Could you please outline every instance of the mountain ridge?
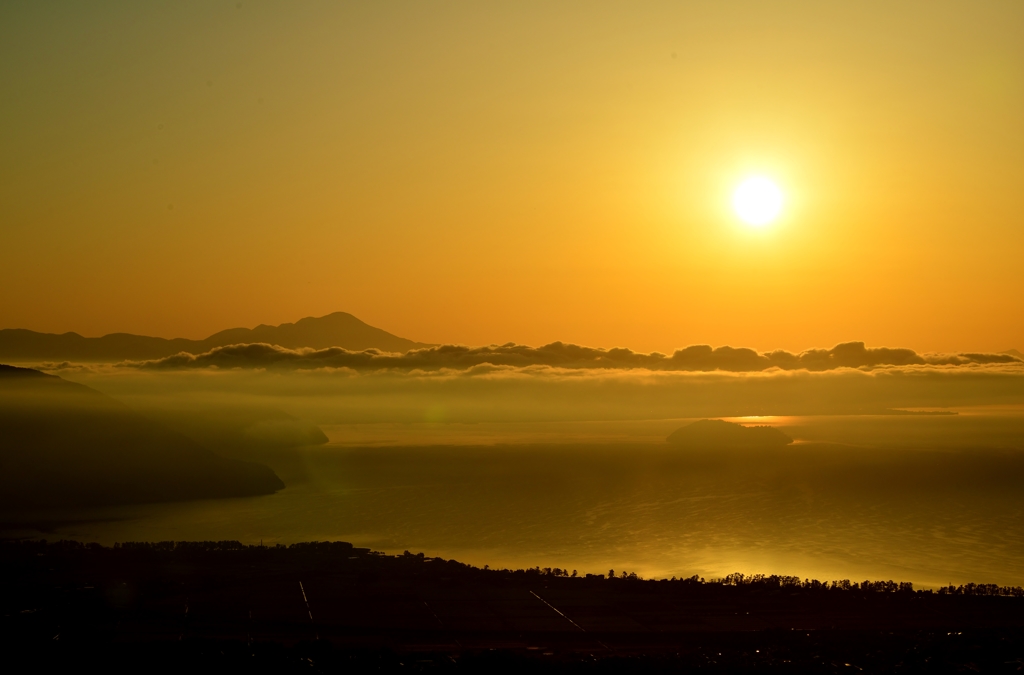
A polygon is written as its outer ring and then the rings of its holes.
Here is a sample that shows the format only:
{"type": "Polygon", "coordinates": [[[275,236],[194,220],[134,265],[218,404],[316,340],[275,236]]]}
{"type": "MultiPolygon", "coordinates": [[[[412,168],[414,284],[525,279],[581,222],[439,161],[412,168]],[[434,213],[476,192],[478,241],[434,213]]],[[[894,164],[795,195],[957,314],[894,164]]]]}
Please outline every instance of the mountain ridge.
{"type": "Polygon", "coordinates": [[[95,361],[106,360],[139,360],[165,358],[182,352],[200,354],[218,347],[244,343],[266,343],[290,349],[340,347],[353,351],[376,349],[387,352],[403,352],[432,345],[406,339],[372,326],[345,312],[335,312],[321,317],[306,317],[293,323],[284,323],[276,326],[261,324],[253,328],[231,328],[217,332],[200,341],[183,338],[163,338],[125,333],[113,333],[98,337],[85,337],[73,332],[59,334],[38,332],[20,328],[0,329],[0,358],[7,361],[37,359],[95,361]]]}

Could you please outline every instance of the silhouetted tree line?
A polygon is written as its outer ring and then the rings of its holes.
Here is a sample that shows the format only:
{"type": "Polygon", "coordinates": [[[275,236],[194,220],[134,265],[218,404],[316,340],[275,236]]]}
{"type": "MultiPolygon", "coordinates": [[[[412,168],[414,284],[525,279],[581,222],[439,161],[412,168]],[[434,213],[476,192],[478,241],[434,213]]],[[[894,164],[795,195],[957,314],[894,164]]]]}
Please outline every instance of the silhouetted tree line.
{"type": "Polygon", "coordinates": [[[969,583],[965,585],[940,587],[936,592],[941,595],[989,596],[1024,597],[1024,588],[1019,586],[1009,587],[999,586],[995,584],[981,584],[969,583]]]}
{"type": "MultiPolygon", "coordinates": [[[[245,545],[238,541],[197,541],[127,542],[114,544],[113,550],[138,551],[156,551],[160,552],[183,551],[211,552],[218,551],[252,551],[273,550],[277,551],[290,550],[308,553],[338,554],[342,553],[349,554],[356,552],[363,555],[385,555],[366,548],[358,548],[347,542],[305,542],[288,545],[278,544],[268,546],[262,545],[245,545]]],[[[60,541],[59,545],[84,546],[76,542],[60,541]]],[[[102,547],[97,544],[87,544],[86,547],[102,547]]]]}
{"type": "Polygon", "coordinates": [[[106,547],[99,544],[64,540],[53,543],[41,540],[0,543],[0,550],[8,554],[51,554],[96,552],[102,555],[136,554],[151,555],[179,555],[233,553],[304,559],[311,557],[327,563],[338,561],[377,560],[384,566],[379,571],[387,573],[389,565],[410,566],[425,566],[450,577],[459,576],[527,578],[533,576],[596,582],[667,584],[674,586],[715,587],[741,587],[751,590],[774,590],[787,589],[818,592],[916,593],[961,596],[991,596],[1024,597],[1024,587],[974,583],[915,591],[911,582],[873,581],[852,582],[848,579],[828,581],[801,578],[797,576],[732,573],[723,578],[704,579],[698,576],[657,580],[647,580],[634,572],[609,570],[607,574],[579,574],[577,570],[556,567],[504,568],[476,567],[465,563],[408,551],[394,556],[364,548],[355,547],[349,542],[314,541],[291,544],[249,545],[236,541],[191,541],[125,542],[106,547]]]}
{"type": "Polygon", "coordinates": [[[878,581],[866,580],[862,582],[852,582],[847,579],[825,582],[814,579],[801,579],[795,576],[757,574],[753,575],[745,575],[741,573],[733,573],[722,579],[714,579],[706,583],[715,583],[725,585],[762,587],[775,589],[780,588],[790,588],[817,591],[851,591],[855,590],[885,593],[912,593],[914,590],[912,582],[878,581]]]}

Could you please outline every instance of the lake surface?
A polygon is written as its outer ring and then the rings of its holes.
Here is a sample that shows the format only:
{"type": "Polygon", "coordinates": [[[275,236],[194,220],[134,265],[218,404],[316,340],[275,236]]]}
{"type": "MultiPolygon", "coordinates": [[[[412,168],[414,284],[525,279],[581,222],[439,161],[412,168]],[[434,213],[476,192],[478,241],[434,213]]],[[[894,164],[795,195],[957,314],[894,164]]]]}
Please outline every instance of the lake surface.
{"type": "Polygon", "coordinates": [[[1024,585],[1024,454],[1015,445],[1021,439],[1022,419],[1016,414],[947,418],[776,418],[767,420],[799,440],[782,453],[686,453],[663,442],[665,434],[680,425],[680,420],[565,425],[350,425],[325,428],[332,443],[266,458],[289,486],[276,495],[38,514],[36,525],[7,533],[114,543],[133,540],[234,540],[269,543],[337,539],[395,554],[407,550],[494,567],[556,567],[593,573],[627,570],[648,577],[692,576],[719,577],[732,572],[784,574],[823,579],[895,579],[926,586],[971,582],[1024,585]],[[855,446],[838,442],[870,438],[889,442],[855,446]]]}

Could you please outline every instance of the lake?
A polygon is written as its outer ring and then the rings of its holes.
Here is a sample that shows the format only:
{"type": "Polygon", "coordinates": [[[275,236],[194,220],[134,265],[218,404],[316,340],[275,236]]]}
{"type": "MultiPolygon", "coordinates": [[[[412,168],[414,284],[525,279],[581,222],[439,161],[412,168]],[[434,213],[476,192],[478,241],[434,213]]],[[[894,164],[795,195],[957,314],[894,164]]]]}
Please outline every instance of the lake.
{"type": "Polygon", "coordinates": [[[774,418],[763,420],[789,432],[798,442],[775,454],[730,452],[685,452],[664,442],[665,435],[686,420],[561,424],[397,425],[327,425],[330,444],[265,457],[289,486],[273,496],[37,513],[31,526],[7,527],[6,535],[31,535],[112,543],[133,540],[234,540],[269,543],[338,539],[394,554],[407,550],[493,567],[555,567],[592,573],[627,570],[648,577],[692,576],[720,577],[732,572],[782,574],[822,579],[895,579],[930,586],[970,582],[1024,585],[1024,457],[1020,414],[968,413],[954,417],[890,416],[828,418],[774,418]]]}

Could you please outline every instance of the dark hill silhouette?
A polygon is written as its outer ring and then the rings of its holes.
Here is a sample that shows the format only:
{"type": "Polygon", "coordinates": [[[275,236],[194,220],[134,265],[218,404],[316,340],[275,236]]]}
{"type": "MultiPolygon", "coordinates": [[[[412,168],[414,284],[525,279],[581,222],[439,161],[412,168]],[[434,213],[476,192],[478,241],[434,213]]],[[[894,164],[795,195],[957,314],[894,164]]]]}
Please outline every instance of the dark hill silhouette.
{"type": "Polygon", "coordinates": [[[105,673],[245,672],[249,673],[358,672],[487,674],[728,673],[1018,673],[1024,652],[1024,588],[981,583],[916,591],[910,582],[801,579],[793,576],[733,573],[722,579],[649,579],[623,571],[615,579],[557,568],[489,569],[420,554],[387,555],[341,541],[262,546],[230,541],[124,542],[111,547],[66,541],[0,542],[0,605],[5,613],[0,645],[6,662],[40,664],[39,672],[79,672],[91,666],[105,673]]]}
{"type": "Polygon", "coordinates": [[[744,426],[720,420],[709,420],[705,419],[690,424],[675,431],[666,438],[669,443],[690,447],[713,448],[778,448],[792,443],[792,439],[782,432],[769,426],[744,426]]]}
{"type": "Polygon", "coordinates": [[[91,388],[29,369],[0,365],[0,507],[9,510],[48,506],[67,506],[185,500],[189,499],[270,494],[285,486],[273,471],[262,464],[220,457],[192,440],[137,413],[109,397],[91,388]]]}
{"type": "Polygon", "coordinates": [[[231,344],[252,343],[265,343],[291,349],[340,347],[352,351],[375,349],[387,352],[404,352],[430,345],[399,337],[369,325],[346,312],[337,312],[321,317],[310,317],[277,326],[260,325],[253,329],[237,328],[221,331],[203,340],[169,339],[120,333],[90,338],[72,332],[61,334],[41,333],[24,329],[0,329],[0,359],[11,361],[35,359],[93,361],[158,359],[184,352],[198,354],[231,344]]]}

